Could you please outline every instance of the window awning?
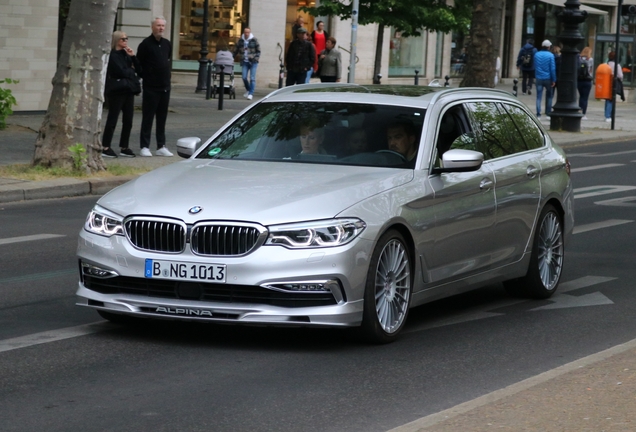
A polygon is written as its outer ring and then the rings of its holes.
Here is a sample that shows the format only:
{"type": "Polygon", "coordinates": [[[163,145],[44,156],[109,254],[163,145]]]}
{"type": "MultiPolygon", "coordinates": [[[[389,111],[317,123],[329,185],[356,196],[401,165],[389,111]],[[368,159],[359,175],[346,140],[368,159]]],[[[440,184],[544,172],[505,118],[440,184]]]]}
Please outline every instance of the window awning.
{"type": "MultiPolygon", "coordinates": [[[[607,15],[608,12],[589,6],[581,4],[579,9],[585,11],[589,14],[603,15],[607,15]]],[[[538,0],[544,3],[560,7],[565,7],[564,4],[566,0],[538,0]]],[[[602,4],[609,6],[617,6],[617,0],[613,5],[608,2],[602,2],[602,4]]],[[[601,3],[601,0],[593,0],[595,4],[597,3],[601,3]]],[[[585,1],[588,3],[590,2],[585,1]]]]}

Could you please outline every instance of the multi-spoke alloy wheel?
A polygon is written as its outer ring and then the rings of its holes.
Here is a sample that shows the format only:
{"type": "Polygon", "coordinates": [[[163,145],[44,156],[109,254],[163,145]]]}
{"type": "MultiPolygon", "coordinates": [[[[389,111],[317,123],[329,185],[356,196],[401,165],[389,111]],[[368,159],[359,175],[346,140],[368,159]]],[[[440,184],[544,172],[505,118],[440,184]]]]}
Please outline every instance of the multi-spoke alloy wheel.
{"type": "Polygon", "coordinates": [[[504,286],[511,295],[541,299],[549,298],[556,290],[562,273],[564,260],[564,243],[562,222],[560,215],[552,205],[547,205],[540,214],[535,234],[530,262],[527,274],[522,278],[504,282],[504,286]]]}
{"type": "Polygon", "coordinates": [[[561,225],[558,214],[549,211],[545,216],[541,223],[538,240],[538,268],[541,281],[544,287],[549,290],[553,290],[558,282],[560,277],[563,265],[563,255],[564,249],[561,225]]]}
{"type": "Polygon", "coordinates": [[[406,244],[401,234],[396,231],[388,231],[381,238],[373,254],[367,280],[364,304],[363,330],[373,341],[386,343],[393,340],[402,328],[406,320],[410,303],[412,272],[411,262],[406,244]]]}

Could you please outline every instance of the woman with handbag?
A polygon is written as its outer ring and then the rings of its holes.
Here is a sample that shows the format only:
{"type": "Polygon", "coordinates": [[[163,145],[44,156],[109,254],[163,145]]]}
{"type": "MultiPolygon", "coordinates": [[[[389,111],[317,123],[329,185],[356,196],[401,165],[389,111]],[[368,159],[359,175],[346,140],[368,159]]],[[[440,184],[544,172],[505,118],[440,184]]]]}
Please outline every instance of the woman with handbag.
{"type": "Polygon", "coordinates": [[[124,32],[116,31],[112,35],[111,50],[108,64],[105,88],[105,95],[108,99],[108,115],[104,130],[102,145],[102,157],[114,158],[118,155],[110,148],[120,111],[122,115],[122,130],[120,140],[120,157],[136,157],[129,147],[129,139],[132,127],[134,108],[134,96],[140,94],[141,88],[138,76],[141,72],[141,66],[133,51],[128,45],[128,37],[124,32]]]}
{"type": "Polygon", "coordinates": [[[326,41],[326,48],[320,53],[319,60],[319,74],[321,82],[340,82],[342,69],[341,53],[335,48],[337,42],[334,37],[328,37],[326,41]]]}

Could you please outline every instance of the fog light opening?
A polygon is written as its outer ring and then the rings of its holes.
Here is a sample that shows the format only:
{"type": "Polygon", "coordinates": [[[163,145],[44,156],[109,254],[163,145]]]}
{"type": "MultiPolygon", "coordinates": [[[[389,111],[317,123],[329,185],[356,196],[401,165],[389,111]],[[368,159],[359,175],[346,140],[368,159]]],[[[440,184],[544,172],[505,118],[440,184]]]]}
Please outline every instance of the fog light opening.
{"type": "Polygon", "coordinates": [[[107,278],[119,276],[116,272],[111,270],[102,268],[83,262],[82,263],[82,271],[83,275],[91,276],[99,278],[107,278]]]}

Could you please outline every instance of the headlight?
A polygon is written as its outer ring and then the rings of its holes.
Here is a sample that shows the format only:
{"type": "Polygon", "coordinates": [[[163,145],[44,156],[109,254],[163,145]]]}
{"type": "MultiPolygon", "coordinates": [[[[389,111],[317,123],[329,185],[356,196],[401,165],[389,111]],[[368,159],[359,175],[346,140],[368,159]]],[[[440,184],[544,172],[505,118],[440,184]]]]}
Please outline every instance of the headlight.
{"type": "Polygon", "coordinates": [[[85,227],[86,230],[93,233],[109,237],[113,235],[123,235],[123,230],[122,219],[121,217],[98,206],[95,206],[89,213],[86,220],[85,227]]]}
{"type": "Polygon", "coordinates": [[[360,234],[366,227],[365,223],[358,219],[331,219],[327,220],[270,226],[268,238],[265,245],[280,245],[289,248],[311,248],[332,247],[347,244],[360,234]]]}

